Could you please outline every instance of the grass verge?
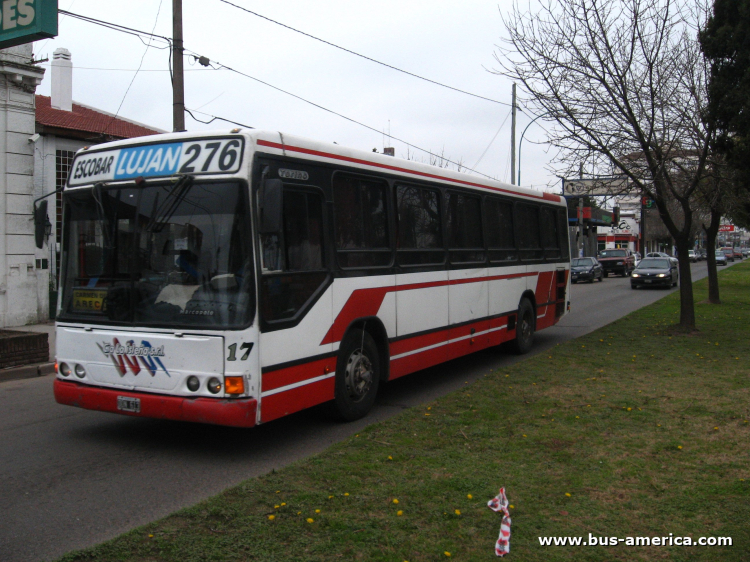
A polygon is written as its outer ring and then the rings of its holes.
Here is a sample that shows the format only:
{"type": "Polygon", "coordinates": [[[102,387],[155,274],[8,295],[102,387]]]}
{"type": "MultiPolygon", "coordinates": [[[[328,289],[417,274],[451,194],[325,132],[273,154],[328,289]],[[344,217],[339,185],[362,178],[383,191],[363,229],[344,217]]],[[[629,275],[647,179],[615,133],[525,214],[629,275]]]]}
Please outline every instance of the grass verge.
{"type": "Polygon", "coordinates": [[[197,561],[294,560],[492,560],[501,517],[485,505],[505,485],[512,508],[511,559],[528,561],[583,560],[748,560],[750,549],[750,303],[750,264],[740,264],[720,273],[723,305],[708,305],[706,281],[694,284],[699,332],[683,336],[670,329],[680,316],[677,292],[600,330],[505,369],[496,370],[462,390],[373,426],[319,455],[272,474],[250,480],[215,497],[98,546],[64,556],[64,562],[91,560],[197,561]],[[540,546],[539,536],[659,537],[732,537],[732,546],[590,546],[584,547],[540,546]]]}

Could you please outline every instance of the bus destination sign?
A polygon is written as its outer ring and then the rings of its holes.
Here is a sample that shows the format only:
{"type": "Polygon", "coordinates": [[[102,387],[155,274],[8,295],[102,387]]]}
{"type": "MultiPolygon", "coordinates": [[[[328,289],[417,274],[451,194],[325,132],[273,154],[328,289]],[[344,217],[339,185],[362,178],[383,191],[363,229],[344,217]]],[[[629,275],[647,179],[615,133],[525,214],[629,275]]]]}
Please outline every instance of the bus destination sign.
{"type": "Polygon", "coordinates": [[[4,0],[0,6],[0,50],[46,38],[51,38],[57,36],[58,30],[58,0],[4,0]]]}
{"type": "Polygon", "coordinates": [[[167,177],[177,174],[226,174],[235,173],[240,169],[245,139],[233,137],[144,145],[103,151],[81,152],[76,155],[68,181],[70,187],[90,184],[105,181],[117,181],[141,177],[146,178],[167,177]]]}

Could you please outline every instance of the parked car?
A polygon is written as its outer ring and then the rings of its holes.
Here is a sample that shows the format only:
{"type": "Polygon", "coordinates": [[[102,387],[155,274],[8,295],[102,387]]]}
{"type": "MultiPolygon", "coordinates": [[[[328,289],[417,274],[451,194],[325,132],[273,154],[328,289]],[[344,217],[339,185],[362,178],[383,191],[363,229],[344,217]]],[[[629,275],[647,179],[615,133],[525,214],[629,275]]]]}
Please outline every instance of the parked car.
{"type": "Polygon", "coordinates": [[[605,278],[611,273],[617,273],[623,276],[628,276],[635,267],[635,258],[633,254],[629,249],[622,248],[608,249],[599,251],[598,259],[603,268],[605,278]]]}
{"type": "Polygon", "coordinates": [[[571,282],[576,283],[579,281],[587,281],[592,283],[596,279],[601,282],[603,280],[604,274],[602,266],[595,257],[584,257],[582,258],[574,258],[571,262],[571,282]]]}
{"type": "Polygon", "coordinates": [[[748,257],[750,254],[750,249],[746,248],[743,248],[742,251],[744,257],[748,257]]]}
{"type": "Polygon", "coordinates": [[[631,289],[647,286],[676,286],[679,280],[679,275],[676,263],[669,258],[657,257],[659,258],[644,258],[636,269],[631,273],[631,289]]]}
{"type": "Polygon", "coordinates": [[[688,257],[691,263],[692,262],[697,262],[699,259],[697,252],[694,250],[689,250],[688,253],[688,257]]]}
{"type": "Polygon", "coordinates": [[[725,266],[728,265],[728,260],[726,254],[721,250],[716,250],[715,253],[716,266],[723,265],[725,266]]]}
{"type": "Polygon", "coordinates": [[[733,248],[729,247],[723,247],[719,249],[725,254],[725,255],[728,261],[734,262],[735,260],[733,248]]]}
{"type": "Polygon", "coordinates": [[[739,259],[740,261],[744,257],[740,248],[739,247],[735,247],[733,251],[735,259],[739,259]]]}
{"type": "Polygon", "coordinates": [[[634,252],[633,255],[635,259],[635,265],[637,268],[638,263],[641,261],[642,257],[640,253],[638,252],[634,252]]]}

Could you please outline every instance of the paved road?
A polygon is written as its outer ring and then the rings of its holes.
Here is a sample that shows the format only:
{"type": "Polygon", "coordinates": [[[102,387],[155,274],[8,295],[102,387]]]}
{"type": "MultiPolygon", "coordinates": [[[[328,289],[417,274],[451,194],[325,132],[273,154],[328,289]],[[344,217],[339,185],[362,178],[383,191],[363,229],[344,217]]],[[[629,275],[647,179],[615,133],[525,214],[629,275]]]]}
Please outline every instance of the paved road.
{"type": "MultiPolygon", "coordinates": [[[[52,377],[0,383],[0,432],[3,444],[0,453],[0,495],[4,522],[0,526],[0,559],[4,562],[50,560],[74,549],[91,546],[215,494],[247,478],[258,476],[323,450],[372,423],[455,390],[493,368],[510,365],[520,358],[497,350],[488,350],[404,377],[385,386],[373,412],[364,420],[347,424],[334,423],[315,408],[251,430],[242,430],[130,418],[56,405],[52,395],[52,377]]],[[[631,290],[627,278],[609,278],[600,283],[572,285],[572,312],[556,326],[537,334],[535,353],[589,332],[676,290],[631,290]]],[[[706,276],[705,261],[693,265],[694,280],[706,276]]]]}

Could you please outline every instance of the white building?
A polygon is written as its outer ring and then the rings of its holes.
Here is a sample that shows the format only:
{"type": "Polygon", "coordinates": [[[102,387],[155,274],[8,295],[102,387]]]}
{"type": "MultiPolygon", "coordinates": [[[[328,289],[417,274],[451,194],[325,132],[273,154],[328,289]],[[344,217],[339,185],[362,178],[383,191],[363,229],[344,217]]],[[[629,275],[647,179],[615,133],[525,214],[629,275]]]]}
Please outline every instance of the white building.
{"type": "Polygon", "coordinates": [[[32,45],[28,44],[0,51],[0,155],[0,229],[0,327],[20,326],[45,321],[49,318],[49,292],[56,286],[62,211],[60,194],[49,197],[48,216],[51,227],[42,249],[37,249],[34,240],[33,201],[64,186],[75,152],[82,147],[117,139],[130,138],[163,132],[72,101],[72,64],[70,52],[65,49],[57,49],[53,56],[51,98],[34,94],[44,75],[44,69],[32,63],[32,45]]]}

